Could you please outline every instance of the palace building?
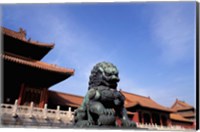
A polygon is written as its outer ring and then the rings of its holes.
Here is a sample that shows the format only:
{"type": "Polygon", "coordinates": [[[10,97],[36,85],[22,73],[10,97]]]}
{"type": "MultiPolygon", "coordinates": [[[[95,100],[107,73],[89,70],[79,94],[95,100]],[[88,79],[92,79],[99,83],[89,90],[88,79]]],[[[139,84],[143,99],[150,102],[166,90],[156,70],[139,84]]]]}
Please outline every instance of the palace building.
{"type": "Polygon", "coordinates": [[[173,110],[171,109],[158,104],[159,103],[157,103],[149,97],[142,96],[131,93],[125,92],[122,93],[126,96],[125,106],[127,110],[127,111],[134,112],[134,113],[133,117],[130,117],[136,122],[137,122],[149,124],[155,124],[160,125],[167,126],[171,123],[170,122],[169,114],[173,112],[173,110]]]}
{"type": "Polygon", "coordinates": [[[183,117],[189,120],[194,121],[195,119],[195,115],[196,111],[193,106],[190,105],[183,101],[176,99],[175,103],[173,104],[171,108],[175,111],[176,111],[176,113],[181,115],[183,117]]]}
{"type": "Polygon", "coordinates": [[[189,128],[193,126],[195,126],[196,118],[195,119],[196,111],[193,106],[190,105],[183,101],[176,99],[175,103],[172,105],[171,110],[172,108],[175,112],[170,114],[170,118],[173,125],[180,125],[185,127],[189,127],[189,128]]]}
{"type": "Polygon", "coordinates": [[[26,31],[20,28],[19,32],[18,32],[2,27],[3,41],[2,49],[3,49],[1,56],[3,65],[3,103],[13,104],[16,99],[18,99],[18,105],[30,105],[30,102],[33,101],[35,106],[43,108],[45,104],[48,100],[48,89],[49,87],[66,79],[74,74],[74,70],[60,67],[55,65],[46,63],[41,61],[41,60],[49,51],[53,49],[54,44],[41,43],[37,41],[33,41],[29,39],[26,39],[26,31]]]}

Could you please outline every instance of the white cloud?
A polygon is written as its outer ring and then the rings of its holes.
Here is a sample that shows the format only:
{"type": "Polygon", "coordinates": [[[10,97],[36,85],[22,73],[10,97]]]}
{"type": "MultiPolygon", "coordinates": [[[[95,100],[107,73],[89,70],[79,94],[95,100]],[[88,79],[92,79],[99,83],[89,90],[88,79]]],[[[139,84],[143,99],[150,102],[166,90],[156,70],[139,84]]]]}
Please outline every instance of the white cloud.
{"type": "MultiPolygon", "coordinates": [[[[89,33],[89,31],[79,26],[79,24],[72,20],[74,19],[67,19],[67,23],[64,18],[60,17],[58,17],[54,14],[48,14],[48,16],[44,18],[43,17],[43,21],[54,20],[45,24],[45,27],[42,29],[47,31],[44,32],[47,32],[42,39],[50,41],[50,40],[55,42],[55,47],[52,51],[47,54],[43,60],[44,61],[48,63],[55,64],[62,67],[71,68],[75,69],[75,75],[66,80],[63,81],[51,87],[50,89],[70,93],[81,95],[85,94],[88,88],[88,84],[90,72],[95,64],[109,58],[106,53],[104,53],[102,48],[100,44],[93,39],[93,35],[89,33]],[[73,30],[75,29],[79,28],[78,29],[80,30],[73,30]],[[49,27],[51,28],[46,28],[49,27]]],[[[39,41],[40,37],[36,36],[39,41]]],[[[34,19],[38,19],[40,18],[36,18],[34,19]]]]}
{"type": "MultiPolygon", "coordinates": [[[[195,29],[194,24],[191,24],[191,21],[196,21],[194,20],[188,20],[188,15],[186,18],[186,9],[180,7],[174,8],[169,8],[171,7],[166,8],[164,7],[159,9],[159,12],[155,12],[154,16],[151,22],[152,22],[152,36],[154,41],[161,50],[161,59],[165,62],[169,64],[172,64],[183,60],[187,60],[188,58],[193,57],[193,50],[195,34],[195,29]]],[[[192,18],[191,15],[190,18],[192,18]]]]}

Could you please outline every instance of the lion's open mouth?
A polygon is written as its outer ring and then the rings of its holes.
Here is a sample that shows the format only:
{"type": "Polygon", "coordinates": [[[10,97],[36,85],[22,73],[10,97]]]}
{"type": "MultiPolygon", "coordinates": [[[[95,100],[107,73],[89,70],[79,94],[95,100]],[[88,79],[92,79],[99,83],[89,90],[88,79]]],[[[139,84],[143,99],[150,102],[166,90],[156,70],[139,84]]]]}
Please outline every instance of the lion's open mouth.
{"type": "Polygon", "coordinates": [[[117,86],[117,82],[119,81],[115,81],[111,80],[113,81],[109,81],[109,87],[114,88],[118,87],[117,86]]]}

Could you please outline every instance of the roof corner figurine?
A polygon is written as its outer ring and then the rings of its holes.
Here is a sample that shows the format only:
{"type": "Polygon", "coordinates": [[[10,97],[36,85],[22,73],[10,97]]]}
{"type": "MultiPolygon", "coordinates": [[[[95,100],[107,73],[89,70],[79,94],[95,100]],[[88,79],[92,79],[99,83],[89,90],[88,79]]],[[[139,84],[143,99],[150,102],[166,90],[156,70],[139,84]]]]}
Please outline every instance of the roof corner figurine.
{"type": "Polygon", "coordinates": [[[111,63],[106,62],[102,62],[95,65],[92,70],[91,73],[89,80],[89,86],[88,91],[83,101],[81,106],[75,111],[75,117],[74,122],[75,127],[89,127],[98,126],[96,127],[102,126],[106,127],[113,126],[119,127],[119,126],[123,127],[136,128],[136,123],[128,119],[126,108],[125,110],[124,104],[125,98],[123,94],[119,91],[117,89],[117,83],[119,82],[118,71],[116,67],[111,63]],[[120,119],[121,123],[120,125],[117,121],[117,118],[120,119]]]}

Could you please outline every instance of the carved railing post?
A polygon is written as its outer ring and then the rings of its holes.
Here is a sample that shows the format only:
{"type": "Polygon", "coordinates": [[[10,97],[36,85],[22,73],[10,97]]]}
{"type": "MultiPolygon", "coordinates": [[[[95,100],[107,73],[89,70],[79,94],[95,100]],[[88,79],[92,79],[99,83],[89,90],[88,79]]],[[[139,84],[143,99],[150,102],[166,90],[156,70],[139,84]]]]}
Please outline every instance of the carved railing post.
{"type": "Polygon", "coordinates": [[[43,118],[46,119],[47,119],[47,104],[44,105],[43,114],[43,118]]]}
{"type": "Polygon", "coordinates": [[[145,122],[144,125],[147,129],[148,125],[147,122],[146,124],[145,122]]]}
{"type": "Polygon", "coordinates": [[[73,118],[72,115],[71,107],[69,107],[68,110],[67,115],[70,120],[71,122],[73,118]]]}
{"type": "Polygon", "coordinates": [[[14,104],[12,116],[15,118],[19,115],[17,115],[18,104],[18,100],[15,100],[15,104],[14,104]]]}
{"type": "Polygon", "coordinates": [[[33,104],[35,103],[31,102],[29,110],[29,118],[32,118],[33,116],[33,104]]]}
{"type": "Polygon", "coordinates": [[[68,115],[70,118],[72,113],[71,112],[71,107],[68,108],[68,114],[70,115],[68,115]]]}
{"type": "Polygon", "coordinates": [[[60,106],[57,106],[56,115],[56,119],[58,120],[62,119],[60,117],[60,106]]]}
{"type": "Polygon", "coordinates": [[[157,126],[156,122],[154,128],[158,129],[158,124],[157,126]]]}
{"type": "Polygon", "coordinates": [[[148,125],[150,128],[152,124],[150,123],[148,125]]]}

